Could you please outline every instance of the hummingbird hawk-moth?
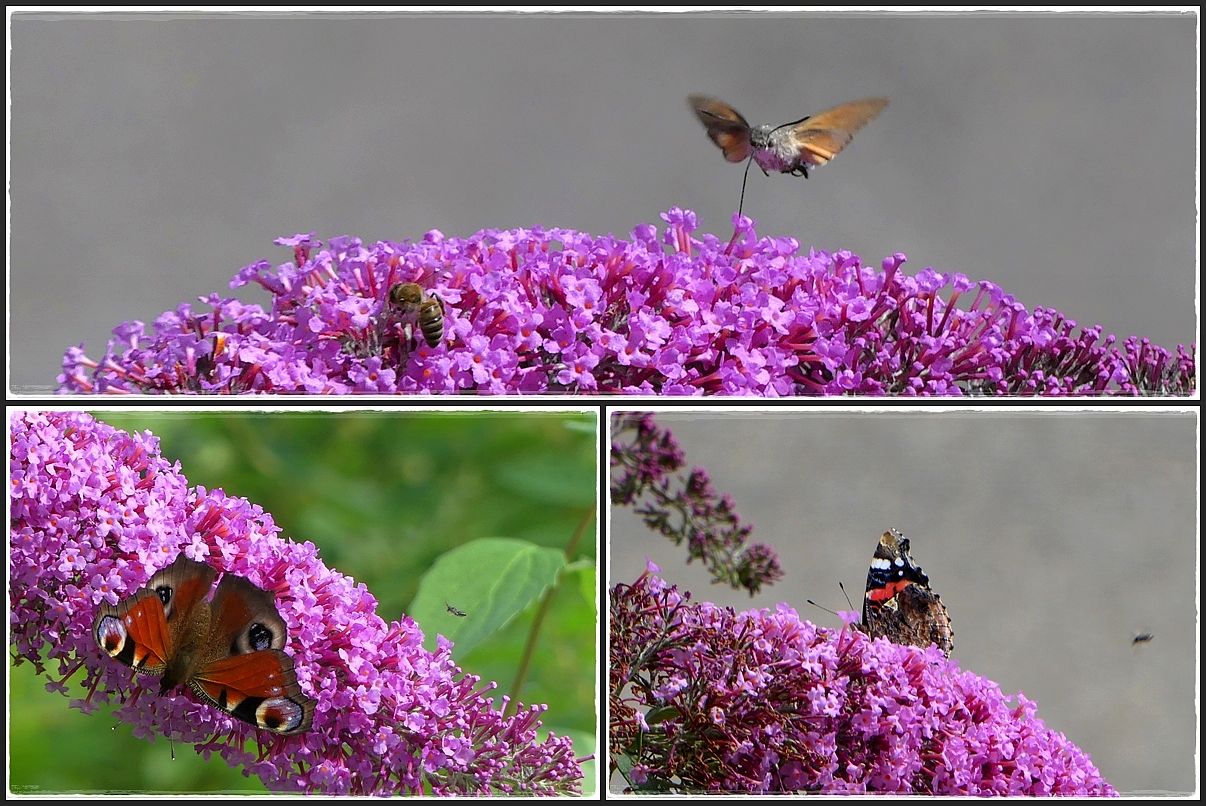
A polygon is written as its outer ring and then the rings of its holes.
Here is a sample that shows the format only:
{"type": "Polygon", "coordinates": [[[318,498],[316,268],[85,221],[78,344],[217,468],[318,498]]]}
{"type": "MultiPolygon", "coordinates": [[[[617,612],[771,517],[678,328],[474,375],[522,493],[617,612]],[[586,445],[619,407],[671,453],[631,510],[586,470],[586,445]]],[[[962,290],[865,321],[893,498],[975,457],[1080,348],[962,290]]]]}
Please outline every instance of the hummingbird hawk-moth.
{"type": "MultiPolygon", "coordinates": [[[[765,124],[753,128],[732,106],[709,96],[694,94],[687,97],[688,101],[697,118],[703,123],[710,138],[722,151],[726,160],[733,162],[753,160],[767,176],[772,171],[808,178],[808,168],[827,164],[849,143],[855,133],[879,114],[889,101],[885,98],[870,98],[849,102],[792,122],[776,125],[765,124]]],[[[743,203],[745,183],[743,179],[741,207],[743,203]]]]}

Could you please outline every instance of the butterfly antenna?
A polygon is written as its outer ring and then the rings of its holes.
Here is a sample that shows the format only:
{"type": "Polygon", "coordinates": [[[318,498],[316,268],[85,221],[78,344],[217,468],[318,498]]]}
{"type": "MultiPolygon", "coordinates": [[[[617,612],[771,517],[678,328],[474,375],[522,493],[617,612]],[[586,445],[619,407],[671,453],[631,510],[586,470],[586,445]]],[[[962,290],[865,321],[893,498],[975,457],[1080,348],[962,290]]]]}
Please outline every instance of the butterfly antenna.
{"type": "Polygon", "coordinates": [[[831,610],[830,609],[820,605],[814,601],[810,599],[806,599],[807,603],[824,611],[836,617],[840,618],[836,612],[831,610]]]}
{"type": "Polygon", "coordinates": [[[750,157],[747,161],[747,165],[743,177],[743,181],[739,206],[738,216],[740,217],[743,209],[744,195],[749,170],[753,160],[753,156],[752,152],[750,157]]]}
{"type": "Polygon", "coordinates": [[[842,582],[839,581],[839,586],[847,600],[849,606],[851,611],[854,611],[853,605],[847,592],[842,582]]]}

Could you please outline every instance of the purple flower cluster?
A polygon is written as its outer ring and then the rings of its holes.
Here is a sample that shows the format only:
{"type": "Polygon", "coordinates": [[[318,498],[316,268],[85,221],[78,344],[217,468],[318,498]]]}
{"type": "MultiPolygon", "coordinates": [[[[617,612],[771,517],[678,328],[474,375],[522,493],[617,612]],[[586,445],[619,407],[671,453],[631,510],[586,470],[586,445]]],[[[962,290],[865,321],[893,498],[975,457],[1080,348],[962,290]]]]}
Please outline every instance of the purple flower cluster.
{"type": "Polygon", "coordinates": [[[961,670],[935,647],[924,649],[871,639],[855,629],[828,630],[802,620],[789,606],[738,613],[707,603],[693,604],[658,577],[653,566],[632,585],[617,585],[611,590],[610,749],[612,770],[624,773],[632,791],[710,793],[881,793],[947,795],[1048,795],[1117,796],[1085,754],[1062,735],[1045,727],[1031,702],[1019,693],[1013,703],[995,683],[961,670]]]}
{"type": "Polygon", "coordinates": [[[664,215],[665,231],[643,223],[626,240],[563,229],[484,230],[468,238],[447,238],[433,230],[416,243],[378,242],[369,247],[352,237],[334,237],[325,246],[308,234],[276,241],[294,249],[294,260],[275,268],[262,260],[239,271],[230,285],[257,283],[274,296],[270,311],[214,294],[159,316],[150,334],[140,321],[121,324],[99,362],[87,357],[81,345],[66,352],[58,389],[78,393],[482,393],[701,395],[1015,395],[1192,394],[1195,382],[1195,349],[1178,346],[1176,355],[1132,336],[1118,349],[1100,326],[1082,329],[1053,309],[1028,309],[991,282],[925,269],[913,277],[898,271],[906,256],[896,253],[875,270],[849,252],[801,252],[795,238],[757,237],[750,217],[734,217],[735,231],[727,242],[709,234],[697,239],[695,213],[674,208],[664,215]],[[442,342],[431,348],[389,310],[388,291],[399,282],[417,282],[441,299],[446,320],[442,342]]]}
{"type": "Polygon", "coordinates": [[[159,456],[157,439],[149,433],[128,435],[81,413],[20,413],[10,416],[10,561],[11,640],[18,662],[32,661],[41,674],[54,664],[57,678],[47,688],[67,694],[66,681],[82,669],[87,698],[72,703],[88,713],[117,694],[123,703],[116,716],[134,725],[135,735],[149,737],[171,727],[172,734],[259,777],[272,790],[336,794],[577,794],[583,776],[568,737],[536,738],[543,706],[531,706],[508,717],[483,694],[493,687],[458,669],[443,638],[434,654],[422,648],[423,633],[409,616],[387,624],[376,612],[376,602],[363,585],[322,565],[313,544],[284,541],[270,515],[247,500],[189,485],[179,469],[159,456]],[[288,625],[289,645],[301,689],[318,701],[311,731],[288,738],[265,734],[183,694],[159,697],[156,684],[139,683],[129,668],[111,661],[95,644],[90,627],[101,602],[115,603],[144,584],[153,572],[170,563],[180,552],[274,592],[279,612],[288,625]],[[245,740],[254,734],[258,750],[246,751],[245,740]]]}
{"type": "Polygon", "coordinates": [[[611,494],[613,506],[637,505],[635,510],[649,527],[678,544],[688,543],[688,562],[701,559],[712,573],[713,581],[748,590],[752,595],[781,578],[783,574],[775,551],[764,544],[745,545],[753,526],[741,523],[729,496],[719,494],[713,489],[707,471],[696,467],[684,476],[680,471],[684,467],[683,454],[670,431],[658,428],[652,414],[617,413],[613,415],[611,458],[611,494]]]}

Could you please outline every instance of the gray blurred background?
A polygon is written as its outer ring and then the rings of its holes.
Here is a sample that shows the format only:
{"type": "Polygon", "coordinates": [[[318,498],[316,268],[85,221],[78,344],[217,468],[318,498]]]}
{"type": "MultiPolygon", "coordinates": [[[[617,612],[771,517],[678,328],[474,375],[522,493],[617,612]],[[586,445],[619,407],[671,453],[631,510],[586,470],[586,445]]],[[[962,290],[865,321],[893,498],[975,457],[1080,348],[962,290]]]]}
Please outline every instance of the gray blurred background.
{"type": "Polygon", "coordinates": [[[732,494],[740,517],[754,525],[753,541],[771,544],[779,553],[786,577],[755,597],[712,585],[698,562],[687,567],[683,549],[648,531],[628,507],[612,507],[609,584],[635,581],[649,557],[661,566],[664,577],[702,599],[743,609],[787,602],[814,623],[838,628],[839,619],[805,603],[808,597],[835,610],[848,609],[837,583],[842,580],[859,610],[869,564],[881,532],[895,526],[911,539],[912,553],[949,609],[955,633],[954,657],[961,667],[998,682],[1007,696],[1020,691],[1037,703],[1039,717],[1088,752],[1106,779],[1122,793],[1186,793],[1195,789],[1197,613],[1196,414],[977,413],[899,414],[814,413],[657,414],[657,423],[671,430],[685,452],[688,466],[703,466],[719,491],[732,494]],[[1151,643],[1132,645],[1136,633],[1153,633],[1151,643]]]}
{"type": "MultiPolygon", "coordinates": [[[[731,103],[753,123],[784,122],[867,95],[887,95],[892,103],[837,159],[807,180],[752,171],[745,206],[763,233],[793,235],[805,248],[852,249],[874,266],[888,253],[905,251],[912,271],[928,266],[996,281],[1028,306],[1045,305],[1118,335],[1142,334],[1167,347],[1195,341],[1196,14],[1020,15],[790,14],[302,15],[282,13],[237,16],[14,14],[11,19],[10,384],[22,392],[53,387],[64,349],[80,342],[98,359],[114,326],[130,318],[149,322],[166,309],[226,287],[231,274],[256,259],[291,260],[271,239],[314,229],[321,238],[350,233],[368,240],[417,238],[432,227],[457,237],[488,227],[563,226],[622,236],[674,205],[697,210],[703,230],[727,236],[740,191],[742,167],[726,163],[686,107],[688,92],[711,93],[731,103]]],[[[269,295],[257,287],[236,296],[266,305],[269,295]]]]}

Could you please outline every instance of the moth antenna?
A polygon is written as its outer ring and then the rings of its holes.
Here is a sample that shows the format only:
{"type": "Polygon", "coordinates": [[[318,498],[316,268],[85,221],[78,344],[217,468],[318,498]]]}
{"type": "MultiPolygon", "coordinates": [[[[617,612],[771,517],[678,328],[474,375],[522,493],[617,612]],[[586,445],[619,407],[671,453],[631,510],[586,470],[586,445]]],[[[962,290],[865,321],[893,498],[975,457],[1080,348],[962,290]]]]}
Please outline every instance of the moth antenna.
{"type": "Polygon", "coordinates": [[[772,129],[768,136],[772,135],[782,129],[792,127],[804,122],[809,117],[806,117],[798,121],[794,121],[778,125],[772,129]]]}

